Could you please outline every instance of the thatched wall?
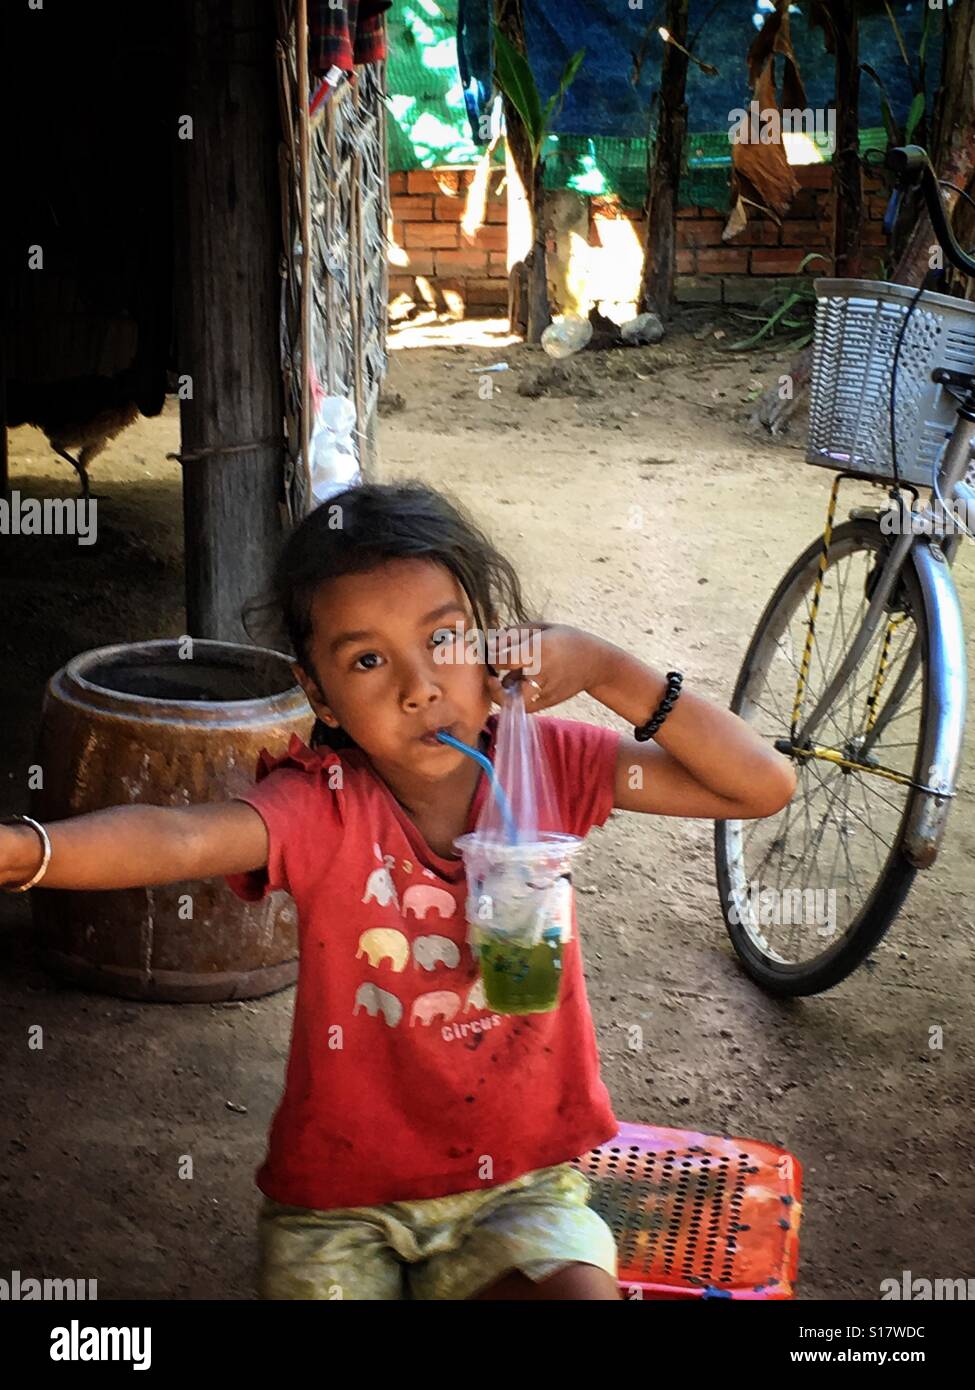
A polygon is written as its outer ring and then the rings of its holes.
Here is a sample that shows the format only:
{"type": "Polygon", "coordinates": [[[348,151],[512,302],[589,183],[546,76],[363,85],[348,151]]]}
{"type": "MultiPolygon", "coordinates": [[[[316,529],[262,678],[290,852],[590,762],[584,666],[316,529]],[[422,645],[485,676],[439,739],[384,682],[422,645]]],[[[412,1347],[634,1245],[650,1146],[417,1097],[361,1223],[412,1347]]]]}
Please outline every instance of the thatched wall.
{"type": "Polygon", "coordinates": [[[278,50],[284,136],[281,170],[285,257],[282,317],[282,341],[288,445],[287,492],[292,519],[297,520],[310,508],[310,492],[303,460],[302,416],[312,411],[301,368],[303,311],[309,315],[310,361],[326,394],[345,396],[355,403],[358,425],[357,444],[360,466],[366,474],[372,469],[378,397],[386,369],[386,309],[389,289],[386,256],[388,185],[386,164],[384,67],[379,63],[358,68],[354,82],[343,81],[325,106],[322,118],[309,129],[308,185],[302,186],[299,83],[295,46],[294,5],[284,0],[283,15],[288,22],[278,50]],[[310,228],[310,297],[302,303],[302,196],[307,196],[310,228]]]}

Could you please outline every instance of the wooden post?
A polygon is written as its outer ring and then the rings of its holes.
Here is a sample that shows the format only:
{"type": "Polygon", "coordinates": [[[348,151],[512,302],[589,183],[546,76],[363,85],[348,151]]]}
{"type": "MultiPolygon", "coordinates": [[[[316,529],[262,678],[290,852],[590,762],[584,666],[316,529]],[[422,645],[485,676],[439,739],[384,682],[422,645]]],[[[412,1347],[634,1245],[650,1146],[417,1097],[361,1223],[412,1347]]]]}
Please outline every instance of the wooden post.
{"type": "MultiPolygon", "coordinates": [[[[528,134],[515,106],[503,95],[506,143],[527,203],[530,225],[530,247],[524,261],[524,271],[512,266],[516,278],[509,288],[509,317],[511,329],[515,331],[515,322],[523,317],[526,324],[526,341],[537,344],[550,319],[546,266],[546,243],[544,217],[543,160],[534,163],[528,134]],[[527,295],[527,308],[519,302],[522,288],[527,295]]],[[[515,48],[527,56],[523,0],[495,0],[494,16],[498,26],[515,48]]],[[[508,210],[510,219],[520,193],[509,181],[508,210]]]]}
{"type": "Polygon", "coordinates": [[[658,124],[648,201],[646,243],[639,300],[641,310],[653,310],[662,317],[668,316],[672,308],[676,262],[676,215],[684,147],[687,129],[686,81],[688,66],[687,53],[689,0],[667,0],[666,26],[676,43],[665,42],[662,64],[658,124]]]}
{"type": "Polygon", "coordinates": [[[281,224],[277,162],[279,119],[276,94],[274,8],[260,0],[183,0],[181,33],[186,84],[179,116],[192,118],[192,138],[179,138],[176,130],[177,374],[191,382],[192,398],[181,399],[187,628],[192,636],[246,641],[240,612],[250,599],[266,590],[281,538],[283,479],[283,412],[279,341],[281,224]]]}
{"type": "Polygon", "coordinates": [[[836,147],[833,158],[834,248],[835,275],[853,278],[861,277],[863,265],[862,234],[862,181],[859,151],[859,105],[858,8],[844,0],[832,0],[829,10],[833,20],[835,41],[836,123],[836,147]]]}

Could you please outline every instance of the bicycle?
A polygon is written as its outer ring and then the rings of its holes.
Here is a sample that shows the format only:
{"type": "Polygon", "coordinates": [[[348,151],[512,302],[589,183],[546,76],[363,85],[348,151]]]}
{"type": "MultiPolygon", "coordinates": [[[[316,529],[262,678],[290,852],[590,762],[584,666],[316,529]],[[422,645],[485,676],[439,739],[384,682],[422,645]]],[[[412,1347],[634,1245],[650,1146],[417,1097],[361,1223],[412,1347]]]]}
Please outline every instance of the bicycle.
{"type": "MultiPolygon", "coordinates": [[[[800,784],[787,808],[764,821],[716,821],[715,858],[722,912],[735,950],[747,974],[772,995],[799,996],[820,993],[845,979],[873,950],[898,914],[919,871],[935,863],[957,788],[966,708],[966,639],[951,569],[962,538],[975,530],[975,304],[941,293],[867,280],[817,279],[808,461],[836,469],[823,535],[801,554],[779,583],[755,628],[730,705],[796,763],[800,784]],[[846,477],[888,488],[884,508],[853,507],[846,521],[834,527],[839,487],[846,477]],[[921,505],[919,488],[933,494],[921,505]]],[[[923,148],[910,146],[887,150],[886,163],[898,178],[887,221],[890,227],[900,195],[920,183],[939,245],[948,261],[965,275],[975,276],[975,260],[961,249],[947,220],[936,175],[923,148]]]]}

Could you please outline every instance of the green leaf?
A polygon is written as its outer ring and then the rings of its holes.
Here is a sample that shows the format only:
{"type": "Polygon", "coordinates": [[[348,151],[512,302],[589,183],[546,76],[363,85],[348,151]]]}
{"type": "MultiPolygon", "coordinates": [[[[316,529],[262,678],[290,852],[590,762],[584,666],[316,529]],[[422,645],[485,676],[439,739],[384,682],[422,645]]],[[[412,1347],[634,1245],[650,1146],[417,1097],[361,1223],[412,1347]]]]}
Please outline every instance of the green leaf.
{"type": "Polygon", "coordinates": [[[933,9],[929,6],[925,6],[919,50],[919,61],[922,73],[925,61],[926,50],[930,32],[933,15],[933,9]]]}
{"type": "Polygon", "coordinates": [[[751,347],[765,337],[775,326],[802,297],[798,292],[790,292],[780,307],[768,318],[760,329],[748,338],[731,344],[729,350],[738,351],[751,347]]]}
{"type": "Polygon", "coordinates": [[[864,63],[860,65],[860,70],[870,76],[876,84],[880,92],[880,97],[882,116],[889,144],[898,146],[901,142],[899,128],[894,118],[886,87],[876,70],[870,64],[864,63]]]}
{"type": "Polygon", "coordinates": [[[912,143],[913,136],[925,112],[925,96],[924,92],[918,92],[913,99],[908,114],[905,127],[905,143],[912,143]]]}
{"type": "Polygon", "coordinates": [[[901,57],[909,73],[913,80],[913,71],[900,28],[892,11],[888,0],[884,0],[884,7],[893,30],[901,57]]]}
{"type": "Polygon", "coordinates": [[[547,135],[554,114],[561,109],[566,94],[579,69],[585,55],[585,49],[576,52],[568,61],[561,75],[556,93],[551,96],[545,106],[543,114],[543,133],[547,135]]]}
{"type": "Polygon", "coordinates": [[[532,149],[534,162],[538,161],[544,132],[543,114],[538,89],[530,67],[525,56],[518,51],[496,24],[494,28],[495,48],[495,78],[498,86],[514,107],[525,127],[532,149]]]}
{"type": "Polygon", "coordinates": [[[574,80],[585,57],[585,49],[580,49],[569,59],[559,80],[558,91],[559,98],[563,98],[574,80]]]}

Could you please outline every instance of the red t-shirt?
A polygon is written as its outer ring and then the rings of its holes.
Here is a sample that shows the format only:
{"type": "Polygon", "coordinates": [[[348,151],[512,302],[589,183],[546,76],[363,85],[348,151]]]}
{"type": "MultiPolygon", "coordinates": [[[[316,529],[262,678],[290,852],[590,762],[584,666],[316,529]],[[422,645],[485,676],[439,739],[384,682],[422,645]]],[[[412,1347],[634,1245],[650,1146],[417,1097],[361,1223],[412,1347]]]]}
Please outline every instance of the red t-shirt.
{"type": "MultiPolygon", "coordinates": [[[[265,1162],[256,1174],[259,1189],[281,1203],[322,1209],[429,1198],[505,1183],[530,1170],[567,1161],[610,1139],[619,1130],[600,1071],[572,903],[572,935],[564,946],[559,1006],[550,1013],[504,1017],[482,1005],[482,986],[467,938],[463,865],[435,854],[361,751],[311,750],[293,736],[287,755],[274,759],[262,752],[255,787],[241,798],[260,812],[269,834],[268,869],[227,878],[232,889],[245,900],[258,900],[271,890],[287,890],[298,907],[300,961],[285,1091],[274,1118],[265,1162]]],[[[540,825],[583,837],[611,811],[619,732],[549,716],[536,717],[552,778],[561,825],[540,825]]],[[[489,783],[482,775],[466,829],[473,829],[489,783]]],[[[497,716],[486,721],[493,755],[497,716]]]]}

